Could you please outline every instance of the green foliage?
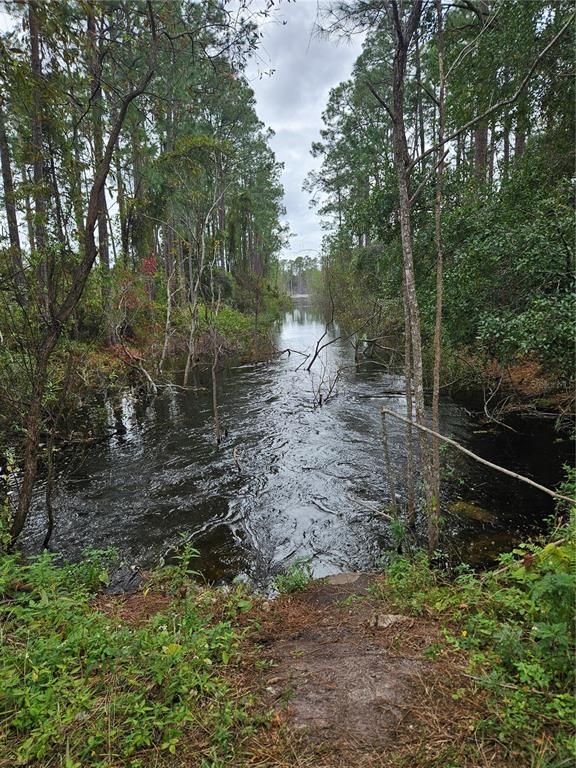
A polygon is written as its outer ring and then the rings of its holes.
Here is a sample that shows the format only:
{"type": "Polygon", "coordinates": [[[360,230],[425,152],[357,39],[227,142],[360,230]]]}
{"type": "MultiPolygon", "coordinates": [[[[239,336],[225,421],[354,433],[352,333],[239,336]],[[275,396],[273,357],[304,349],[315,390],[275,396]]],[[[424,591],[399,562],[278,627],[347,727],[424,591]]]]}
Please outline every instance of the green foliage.
{"type": "Polygon", "coordinates": [[[312,571],[310,558],[297,558],[289,567],[286,572],[277,576],[274,580],[274,585],[277,591],[281,594],[286,594],[303,590],[307,587],[312,579],[312,571]]]}
{"type": "MultiPolygon", "coordinates": [[[[537,766],[568,765],[572,754],[573,719],[576,711],[573,693],[576,680],[573,660],[575,651],[574,610],[576,594],[576,528],[574,520],[566,527],[555,531],[552,543],[528,543],[501,558],[500,567],[479,577],[463,565],[454,580],[432,569],[425,555],[420,553],[412,559],[396,558],[388,568],[386,585],[377,588],[380,596],[400,610],[439,617],[444,624],[445,648],[453,647],[463,652],[468,660],[468,672],[488,697],[487,715],[476,724],[477,739],[498,740],[511,754],[522,755],[527,764],[537,766]]],[[[437,644],[429,652],[435,659],[443,651],[437,644]]]]}
{"type": "MultiPolygon", "coordinates": [[[[3,760],[10,765],[49,766],[55,761],[65,766],[156,765],[181,751],[188,739],[203,756],[205,766],[226,766],[256,722],[250,696],[235,696],[221,674],[227,666],[235,663],[242,631],[236,627],[236,617],[252,605],[241,588],[218,599],[208,591],[195,590],[190,583],[186,597],[167,603],[144,624],[125,622],[92,607],[95,590],[105,582],[110,553],[91,552],[82,563],[58,568],[47,554],[23,564],[17,556],[4,556],[0,561],[0,615],[3,637],[0,653],[2,672],[0,703],[3,714],[0,730],[3,760]]],[[[189,566],[183,562],[192,552],[182,552],[181,575],[189,566]]]]}
{"type": "MultiPolygon", "coordinates": [[[[498,0],[491,7],[499,22],[482,27],[482,15],[474,12],[473,3],[448,5],[443,9],[446,83],[446,133],[451,134],[479,116],[496,101],[517,95],[512,104],[496,111],[450,142],[442,186],[442,248],[444,256],[443,346],[448,350],[506,365],[526,360],[539,362],[550,379],[573,380],[576,303],[574,295],[573,182],[574,90],[572,40],[568,29],[539,61],[536,56],[570,19],[571,8],[568,2],[498,0]]],[[[367,33],[350,79],[332,89],[323,117],[324,129],[311,151],[323,160],[321,168],[310,175],[306,185],[325,220],[324,264],[339,298],[336,307],[339,319],[367,317],[376,299],[391,302],[402,298],[402,270],[398,209],[398,188],[390,117],[379,101],[390,105],[395,36],[388,19],[376,16],[367,3],[341,4],[334,16],[344,24],[364,25],[367,33]],[[366,85],[378,83],[378,100],[366,85]]],[[[409,138],[409,153],[413,158],[437,139],[438,113],[434,102],[439,92],[437,27],[432,8],[426,9],[417,32],[418,43],[410,45],[403,118],[409,138]]],[[[413,253],[424,350],[434,331],[436,294],[433,154],[423,162],[414,161],[410,181],[410,191],[422,190],[411,208],[413,253]]],[[[384,312],[375,335],[392,333],[402,314],[384,312]]],[[[447,382],[453,380],[452,371],[444,371],[447,382]]]]}

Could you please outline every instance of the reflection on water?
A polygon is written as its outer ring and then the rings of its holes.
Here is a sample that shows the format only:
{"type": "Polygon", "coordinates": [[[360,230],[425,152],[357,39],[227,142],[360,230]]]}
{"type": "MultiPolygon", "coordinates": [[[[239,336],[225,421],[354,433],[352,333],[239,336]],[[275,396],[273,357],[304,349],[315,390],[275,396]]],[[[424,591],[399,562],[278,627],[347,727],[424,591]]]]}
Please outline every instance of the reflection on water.
{"type": "MultiPolygon", "coordinates": [[[[199,568],[210,578],[228,578],[242,573],[262,584],[294,558],[310,555],[316,575],[373,567],[392,543],[386,521],[377,511],[388,498],[381,439],[380,404],[405,412],[404,398],[386,393],[402,391],[403,381],[369,362],[355,366],[351,343],[337,340],[322,351],[310,374],[299,365],[303,358],[295,353],[266,363],[232,368],[219,375],[221,422],[228,435],[218,449],[214,443],[210,392],[166,392],[146,408],[127,395],[118,409],[110,409],[110,422],[120,432],[107,443],[93,446],[81,457],[69,455],[55,498],[57,520],[52,546],[72,559],[86,547],[115,546],[127,561],[141,567],[156,563],[161,556],[179,543],[182,532],[191,534],[201,554],[199,568]],[[313,408],[314,394],[331,384],[340,369],[335,396],[323,408],[313,408]]],[[[468,560],[482,559],[491,548],[502,549],[513,539],[534,529],[551,511],[550,499],[508,478],[499,475],[450,452],[446,504],[461,497],[488,515],[467,515],[463,507],[446,517],[445,540],[468,560]]],[[[518,432],[485,430],[474,423],[463,409],[446,399],[442,409],[442,430],[486,457],[549,484],[559,481],[562,445],[556,442],[551,428],[534,421],[517,425],[518,432]]],[[[277,348],[311,352],[324,331],[324,320],[300,297],[278,330],[277,348]]],[[[404,427],[388,418],[390,451],[399,495],[403,495],[404,427]]],[[[42,539],[45,516],[40,489],[25,541],[26,549],[37,548],[42,539]]]]}

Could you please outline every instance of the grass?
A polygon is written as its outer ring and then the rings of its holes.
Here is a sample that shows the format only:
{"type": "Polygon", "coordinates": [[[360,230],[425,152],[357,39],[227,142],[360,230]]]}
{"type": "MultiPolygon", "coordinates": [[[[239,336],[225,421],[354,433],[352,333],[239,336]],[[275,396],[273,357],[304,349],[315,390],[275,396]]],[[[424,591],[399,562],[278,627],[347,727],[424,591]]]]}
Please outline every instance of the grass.
{"type": "MultiPolygon", "coordinates": [[[[572,765],[575,753],[574,724],[575,709],[574,692],[576,681],[574,662],[574,610],[576,594],[576,527],[572,524],[554,532],[554,541],[527,544],[502,557],[498,568],[481,576],[462,566],[455,579],[431,568],[425,555],[420,554],[411,559],[397,558],[389,567],[386,580],[375,587],[376,595],[398,612],[435,619],[442,628],[444,640],[429,647],[427,654],[432,661],[457,651],[464,660],[466,678],[485,702],[474,726],[470,747],[472,751],[497,744],[506,761],[533,768],[559,768],[572,765]]],[[[429,765],[447,766],[445,755],[429,765]]],[[[468,696],[469,691],[452,693],[453,698],[468,696]]]]}
{"type": "MultiPolygon", "coordinates": [[[[266,715],[255,707],[252,695],[233,683],[239,659],[239,648],[251,603],[241,588],[225,594],[188,586],[184,593],[155,603],[155,611],[143,621],[122,620],[94,606],[95,595],[106,579],[106,553],[91,552],[82,564],[57,568],[48,554],[24,564],[15,556],[3,556],[0,561],[1,676],[0,707],[0,766],[62,766],[76,768],[87,766],[127,766],[170,765],[173,754],[193,753],[186,765],[209,768],[238,764],[244,745],[266,715]]],[[[184,565],[168,574],[170,589],[178,586],[186,577],[184,565]]]]}
{"type": "Polygon", "coordinates": [[[280,595],[304,590],[309,585],[313,578],[310,558],[298,558],[289,566],[285,573],[278,574],[274,580],[274,586],[280,595]]]}

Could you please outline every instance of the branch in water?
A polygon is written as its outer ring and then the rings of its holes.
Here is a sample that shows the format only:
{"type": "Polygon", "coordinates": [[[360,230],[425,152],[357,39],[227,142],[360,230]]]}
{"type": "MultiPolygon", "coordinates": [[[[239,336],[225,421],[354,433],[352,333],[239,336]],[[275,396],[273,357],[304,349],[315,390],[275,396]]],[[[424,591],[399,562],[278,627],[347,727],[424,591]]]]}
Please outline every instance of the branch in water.
{"type": "Polygon", "coordinates": [[[576,502],[576,498],[571,498],[545,487],[526,477],[488,461],[469,450],[456,441],[441,434],[423,425],[417,423],[389,409],[382,407],[380,411],[384,414],[389,415],[433,436],[454,447],[461,452],[482,464],[527,484],[554,498],[572,503],[576,502]]]}

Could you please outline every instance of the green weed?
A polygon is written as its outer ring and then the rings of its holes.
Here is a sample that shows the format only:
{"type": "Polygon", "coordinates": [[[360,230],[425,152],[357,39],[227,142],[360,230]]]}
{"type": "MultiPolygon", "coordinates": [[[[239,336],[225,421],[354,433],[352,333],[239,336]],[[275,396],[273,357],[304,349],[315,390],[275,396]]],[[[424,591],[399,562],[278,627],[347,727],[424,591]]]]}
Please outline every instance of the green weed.
{"type": "MultiPolygon", "coordinates": [[[[576,593],[576,536],[573,522],[554,530],[554,541],[547,543],[528,543],[501,557],[499,567],[480,576],[462,565],[453,579],[431,568],[425,555],[421,552],[411,559],[397,557],[389,565],[386,582],[375,585],[374,592],[400,611],[432,616],[444,626],[445,648],[457,648],[468,656],[468,673],[479,688],[487,692],[489,713],[476,727],[477,739],[500,742],[512,755],[522,755],[530,766],[568,765],[573,753],[575,703],[573,694],[576,678],[573,660],[575,647],[574,612],[576,593]]],[[[428,649],[427,656],[433,660],[442,655],[442,647],[435,644],[428,649]]]]}
{"type": "MultiPolygon", "coordinates": [[[[235,617],[252,605],[241,588],[219,599],[206,599],[207,591],[189,590],[184,597],[163,608],[141,627],[128,624],[95,609],[92,603],[96,591],[107,579],[105,565],[111,553],[90,552],[84,563],[58,568],[47,553],[25,564],[12,554],[0,558],[0,604],[2,685],[0,691],[2,764],[38,766],[58,765],[101,767],[113,765],[136,766],[156,764],[181,750],[190,741],[206,766],[227,765],[257,722],[250,695],[237,695],[223,677],[225,668],[236,663],[242,631],[235,623],[235,617]]],[[[181,573],[188,568],[189,550],[182,554],[181,573]]]]}
{"type": "Polygon", "coordinates": [[[280,594],[285,594],[300,591],[306,588],[312,579],[312,570],[310,562],[310,558],[299,558],[288,568],[286,572],[277,576],[274,581],[274,586],[280,594]]]}

